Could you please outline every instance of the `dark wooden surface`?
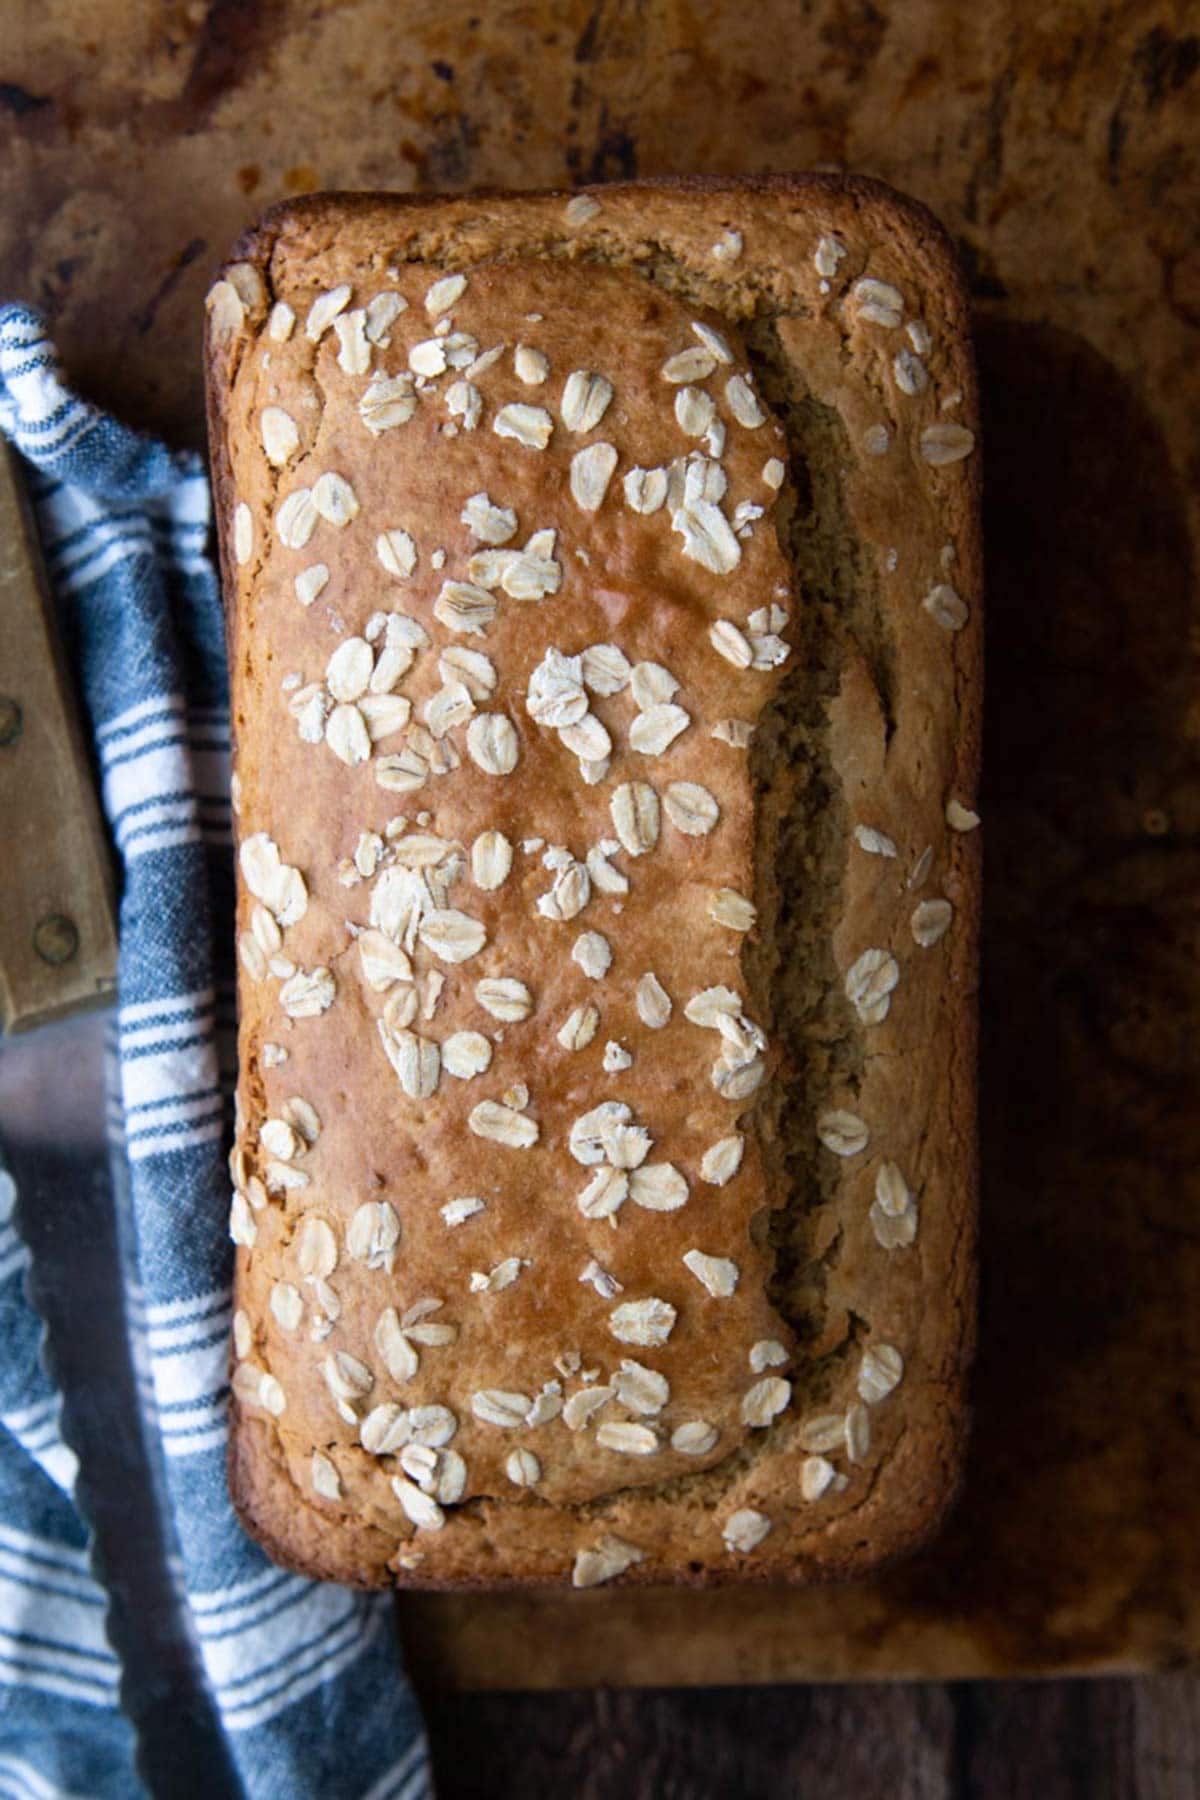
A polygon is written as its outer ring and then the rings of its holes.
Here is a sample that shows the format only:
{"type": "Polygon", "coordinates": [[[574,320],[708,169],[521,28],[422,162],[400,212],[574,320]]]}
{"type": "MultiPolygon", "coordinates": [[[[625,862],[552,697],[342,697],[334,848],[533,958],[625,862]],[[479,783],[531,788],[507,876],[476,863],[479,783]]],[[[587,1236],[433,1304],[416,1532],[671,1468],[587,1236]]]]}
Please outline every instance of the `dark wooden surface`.
{"type": "Polygon", "coordinates": [[[276,197],[324,186],[526,186],[706,169],[729,172],[842,164],[884,177],[933,205],[957,236],[972,279],[984,387],[990,678],[985,750],[984,1304],[976,1434],[964,1503],[939,1547],[851,1591],[414,1599],[401,1612],[411,1663],[426,1692],[443,1797],[984,1797],[1181,1797],[1200,1792],[1199,1703],[1191,1674],[1039,1684],[778,1686],[817,1677],[1142,1671],[1194,1662],[1200,1645],[1200,773],[1200,637],[1193,590],[1200,491],[1200,10],[1194,0],[583,0],[343,0],[16,1],[0,29],[0,286],[47,309],[75,380],[144,424],[197,439],[200,297],[239,226],[276,197]],[[560,1686],[597,1692],[463,1692],[560,1686]]]}
{"type": "Polygon", "coordinates": [[[928,1800],[1189,1800],[1200,1791],[1196,1685],[1191,1675],[1081,1682],[736,1689],[433,1697],[427,1705],[441,1800],[928,1800]]]}

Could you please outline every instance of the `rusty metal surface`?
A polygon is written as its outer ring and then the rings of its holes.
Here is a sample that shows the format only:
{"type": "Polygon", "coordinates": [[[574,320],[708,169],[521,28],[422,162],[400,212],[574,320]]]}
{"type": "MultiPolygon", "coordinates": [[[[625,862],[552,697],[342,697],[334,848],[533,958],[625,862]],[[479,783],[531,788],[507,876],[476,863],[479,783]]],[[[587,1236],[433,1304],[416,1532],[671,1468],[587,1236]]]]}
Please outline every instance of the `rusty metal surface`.
{"type": "Polygon", "coordinates": [[[958,238],[973,278],[985,401],[990,674],[985,754],[984,1307],[975,1441],[964,1500],[942,1543],[920,1559],[858,1586],[824,1591],[408,1599],[402,1616],[413,1660],[430,1680],[469,1686],[760,1680],[904,1673],[946,1675],[1147,1667],[1193,1658],[1200,1647],[1200,1079],[1199,633],[1193,588],[1200,470],[1200,152],[1194,120],[1200,85],[1200,13],[1195,4],[888,0],[759,0],[757,7],[621,0],[585,5],[216,0],[208,5],[62,0],[34,10],[0,54],[0,288],[47,308],[77,382],[146,424],[198,440],[200,295],[239,226],[279,196],[325,186],[529,186],[661,173],[847,165],[892,181],[934,206],[958,238]]]}

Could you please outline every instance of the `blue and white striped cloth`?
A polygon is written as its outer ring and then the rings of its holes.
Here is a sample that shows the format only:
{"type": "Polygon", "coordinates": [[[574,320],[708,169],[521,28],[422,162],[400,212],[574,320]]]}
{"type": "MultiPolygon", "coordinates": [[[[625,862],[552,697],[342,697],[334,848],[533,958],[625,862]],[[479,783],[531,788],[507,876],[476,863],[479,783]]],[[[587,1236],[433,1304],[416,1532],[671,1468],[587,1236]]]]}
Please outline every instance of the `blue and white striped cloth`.
{"type": "MultiPolygon", "coordinates": [[[[231,1259],[225,1164],[233,1076],[232,881],[228,719],[220,606],[208,549],[210,494],[199,458],[172,454],[72,396],[59,382],[53,348],[36,313],[0,307],[0,426],[26,459],[48,566],[74,644],[99,763],[104,805],[123,866],[117,1028],[110,1112],[130,1354],[141,1404],[145,1457],[158,1507],[181,1635],[193,1650],[199,1695],[224,1756],[220,1771],[190,1770],[189,1792],[279,1800],[418,1800],[432,1792],[423,1726],[402,1668],[388,1600],[311,1582],[275,1568],[241,1531],[227,1499],[224,1470],[231,1259]]],[[[138,1711],[105,1632],[108,1597],[92,1566],[87,1529],[75,1504],[75,1457],[61,1439],[59,1397],[40,1360],[41,1327],[26,1297],[26,1253],[14,1227],[12,1182],[0,1173],[0,1800],[122,1800],[145,1792],[131,1717],[138,1711]]]]}

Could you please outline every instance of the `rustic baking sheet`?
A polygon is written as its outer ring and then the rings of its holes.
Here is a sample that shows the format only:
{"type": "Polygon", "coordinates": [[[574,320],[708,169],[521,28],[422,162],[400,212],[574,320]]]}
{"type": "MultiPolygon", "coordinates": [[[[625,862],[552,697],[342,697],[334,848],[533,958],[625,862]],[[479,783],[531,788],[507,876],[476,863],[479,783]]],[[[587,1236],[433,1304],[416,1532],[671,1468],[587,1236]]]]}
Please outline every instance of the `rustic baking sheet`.
{"type": "Polygon", "coordinates": [[[0,288],[48,309],[76,381],[149,425],[199,439],[199,303],[210,273],[240,226],[271,199],[320,186],[522,186],[696,170],[731,172],[841,164],[889,179],[934,206],[959,238],[972,275],[983,380],[989,601],[983,1074],[983,1311],[976,1428],[963,1503],[941,1544],[915,1561],[850,1589],[406,1598],[401,1623],[420,1679],[470,1686],[763,1681],[908,1673],[941,1676],[1151,1667],[1193,1658],[1200,1647],[1200,1042],[1200,643],[1193,576],[1200,470],[1199,8],[1135,0],[1118,9],[996,0],[759,0],[757,7],[637,0],[584,5],[215,0],[209,5],[65,0],[26,14],[0,55],[0,288]]]}

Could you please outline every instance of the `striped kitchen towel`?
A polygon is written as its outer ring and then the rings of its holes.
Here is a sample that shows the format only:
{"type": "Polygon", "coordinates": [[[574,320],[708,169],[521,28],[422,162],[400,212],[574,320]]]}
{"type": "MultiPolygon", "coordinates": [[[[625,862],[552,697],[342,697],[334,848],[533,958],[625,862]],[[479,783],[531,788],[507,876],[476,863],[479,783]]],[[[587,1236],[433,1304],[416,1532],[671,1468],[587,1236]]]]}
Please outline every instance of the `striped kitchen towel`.
{"type": "MultiPolygon", "coordinates": [[[[122,864],[118,1014],[110,1109],[127,1338],[179,1635],[190,1646],[197,1690],[179,1717],[207,1716],[205,1743],[178,1746],[191,1792],[288,1800],[415,1800],[432,1793],[423,1725],[402,1669],[389,1600],[315,1583],[275,1568],[240,1529],[227,1497],[224,1471],[231,1258],[226,1228],[234,1021],[229,729],[219,596],[208,552],[210,496],[199,458],[170,453],[74,397],[60,384],[53,348],[36,313],[0,307],[0,426],[26,459],[49,573],[65,617],[93,730],[105,808],[122,864]],[[193,1765],[215,1741],[222,1755],[208,1777],[193,1765]]],[[[0,1800],[141,1794],[133,1718],[139,1707],[105,1634],[106,1598],[76,1504],[72,1451],[61,1441],[58,1396],[38,1354],[40,1328],[26,1298],[23,1249],[0,1187],[0,1800]]]]}

